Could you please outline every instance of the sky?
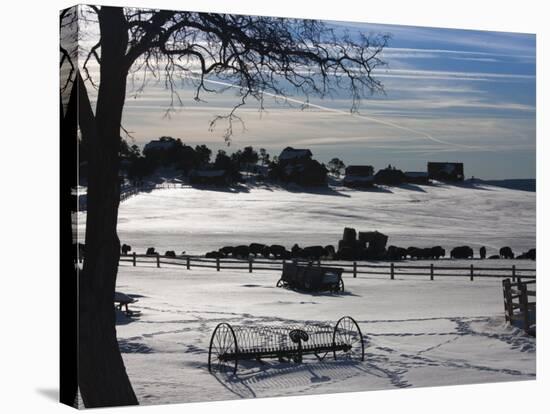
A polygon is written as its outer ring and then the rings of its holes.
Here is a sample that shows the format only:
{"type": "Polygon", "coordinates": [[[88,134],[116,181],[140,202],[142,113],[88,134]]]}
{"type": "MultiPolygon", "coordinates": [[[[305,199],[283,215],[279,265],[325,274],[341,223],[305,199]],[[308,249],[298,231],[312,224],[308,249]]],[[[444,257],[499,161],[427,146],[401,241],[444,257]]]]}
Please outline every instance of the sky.
{"type": "MultiPolygon", "coordinates": [[[[337,91],[330,99],[309,98],[310,106],[304,107],[305,96],[294,93],[290,102],[267,96],[262,112],[254,99],[238,111],[245,126],[236,125],[229,148],[223,141],[224,123],[219,124],[213,131],[209,128],[211,120],[217,115],[227,114],[239,99],[233,87],[222,93],[203,95],[204,102],[193,102],[193,91],[188,83],[177,87],[183,104],[166,117],[166,111],[170,104],[170,94],[163,82],[149,82],[142,92],[136,92],[137,83],[129,82],[123,117],[123,127],[131,133],[134,142],[141,147],[151,140],[165,135],[179,138],[188,145],[206,144],[215,150],[223,149],[229,152],[250,145],[256,148],[265,148],[274,156],[287,146],[310,149],[316,159],[325,162],[337,156],[347,165],[368,164],[381,168],[390,164],[407,171],[425,171],[427,161],[464,162],[465,176],[489,179],[535,178],[536,114],[536,35],[510,33],[340,22],[327,22],[338,31],[348,31],[352,36],[357,33],[388,33],[392,37],[382,57],[389,65],[374,72],[374,77],[382,81],[385,93],[362,100],[358,113],[350,114],[351,98],[343,91],[337,91]]],[[[209,87],[220,88],[212,78],[209,87]]]]}

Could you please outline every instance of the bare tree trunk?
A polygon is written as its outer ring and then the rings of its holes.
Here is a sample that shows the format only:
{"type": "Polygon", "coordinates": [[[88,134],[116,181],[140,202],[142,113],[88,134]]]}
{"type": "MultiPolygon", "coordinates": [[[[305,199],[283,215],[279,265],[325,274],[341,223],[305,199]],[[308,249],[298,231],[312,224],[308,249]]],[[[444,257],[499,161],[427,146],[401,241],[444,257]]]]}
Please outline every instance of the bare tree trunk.
{"type": "Polygon", "coordinates": [[[99,18],[101,37],[101,70],[95,119],[84,86],[79,76],[79,121],[82,134],[88,140],[89,148],[86,236],[85,240],[86,248],[83,270],[79,279],[79,386],[85,407],[96,407],[138,404],[138,402],[126,372],[117,342],[113,301],[120,251],[120,243],[116,232],[120,190],[118,173],[121,119],[125,96],[127,70],[125,56],[128,40],[126,22],[121,8],[101,7],[99,18]]]}

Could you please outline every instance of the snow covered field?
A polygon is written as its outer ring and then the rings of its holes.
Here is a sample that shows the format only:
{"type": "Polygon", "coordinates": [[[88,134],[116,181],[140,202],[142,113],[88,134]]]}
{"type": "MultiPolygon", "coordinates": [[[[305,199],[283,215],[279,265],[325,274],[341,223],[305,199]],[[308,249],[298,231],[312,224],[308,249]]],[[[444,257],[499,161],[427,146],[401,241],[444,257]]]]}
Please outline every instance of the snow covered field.
{"type": "MultiPolygon", "coordinates": [[[[309,193],[285,191],[268,187],[243,187],[240,191],[204,190],[193,188],[156,190],[126,200],[120,205],[118,230],[121,243],[128,243],[139,253],[144,253],[147,248],[153,246],[162,253],[167,250],[185,251],[189,254],[202,254],[226,245],[248,244],[252,242],[285,245],[288,249],[295,243],[302,245],[329,244],[336,245],[346,225],[362,231],[377,230],[389,235],[389,244],[422,247],[441,245],[448,250],[453,247],[466,244],[472,246],[476,252],[481,245],[486,245],[488,255],[498,253],[499,247],[510,246],[517,254],[535,247],[535,221],[536,193],[491,186],[456,186],[435,184],[428,186],[412,185],[367,191],[359,191],[342,188],[314,191],[309,193]]],[[[84,213],[80,214],[80,235],[84,234],[84,213]]]]}
{"type": "MultiPolygon", "coordinates": [[[[355,279],[345,274],[346,293],[342,294],[305,294],[274,287],[281,272],[202,269],[164,265],[158,270],[154,264],[133,267],[128,263],[121,263],[116,290],[138,297],[139,301],[130,308],[143,312],[139,318],[126,318],[122,314],[117,328],[120,346],[130,378],[142,404],[183,402],[320,393],[535,379],[536,340],[504,324],[501,279],[436,278],[433,282],[427,277],[359,277],[355,279]],[[306,357],[303,364],[273,361],[240,363],[237,377],[213,376],[207,369],[208,346],[212,332],[219,321],[240,324],[305,324],[309,321],[335,321],[346,314],[357,320],[367,340],[365,361],[354,363],[306,357]]],[[[243,187],[237,191],[203,190],[194,188],[166,189],[140,194],[125,201],[120,206],[118,231],[122,243],[130,244],[138,254],[152,246],[162,253],[166,250],[199,254],[227,245],[259,243],[291,245],[337,244],[346,225],[367,231],[377,230],[389,235],[389,244],[419,247],[441,245],[448,250],[454,246],[467,244],[475,248],[486,245],[489,256],[508,244],[517,254],[535,247],[535,193],[492,186],[456,186],[436,184],[429,186],[407,186],[369,191],[334,188],[306,193],[267,187],[243,187]]],[[[482,265],[511,267],[512,261],[495,260],[482,265]]],[[[535,268],[534,261],[515,261],[517,266],[535,268]]],[[[84,234],[85,213],[80,213],[80,235],[84,234]]],[[[467,262],[455,260],[454,265],[465,266],[467,262]]]]}
{"type": "Polygon", "coordinates": [[[389,280],[362,277],[345,279],[346,292],[340,295],[299,293],[274,286],[280,274],[273,272],[216,271],[212,269],[189,270],[179,267],[133,267],[125,262],[120,268],[117,290],[135,295],[140,300],[131,308],[142,311],[141,317],[133,319],[122,318],[117,328],[121,351],[130,377],[141,404],[168,403],[352,391],[535,379],[536,354],[535,339],[504,325],[501,280],[437,279],[433,281],[418,278],[389,280]],[[284,363],[273,360],[240,363],[237,376],[213,376],[207,369],[208,346],[212,332],[219,322],[250,325],[304,324],[308,321],[335,321],[343,315],[352,315],[358,322],[367,341],[365,361],[356,363],[326,359],[320,363],[313,357],[304,357],[304,364],[284,363]]]}

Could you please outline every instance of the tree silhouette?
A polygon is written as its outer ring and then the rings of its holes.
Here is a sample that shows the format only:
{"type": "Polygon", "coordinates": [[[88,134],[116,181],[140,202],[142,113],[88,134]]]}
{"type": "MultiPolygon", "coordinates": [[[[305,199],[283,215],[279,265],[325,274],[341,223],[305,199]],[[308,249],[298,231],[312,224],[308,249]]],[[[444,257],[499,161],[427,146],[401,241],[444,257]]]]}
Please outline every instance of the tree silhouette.
{"type": "Polygon", "coordinates": [[[345,165],[343,161],[338,158],[335,157],[330,160],[327,165],[330,172],[335,175],[339,177],[341,175],[341,171],[345,168],[345,165]]]}
{"type": "Polygon", "coordinates": [[[260,148],[259,153],[259,157],[262,163],[262,166],[264,166],[268,164],[270,160],[270,156],[269,154],[265,148],[260,148]]]}
{"type": "Polygon", "coordinates": [[[78,88],[79,128],[88,145],[88,193],[85,242],[86,255],[79,278],[79,387],[85,407],[138,404],[125,370],[117,344],[113,300],[120,250],[120,244],[116,230],[120,191],[118,178],[121,123],[129,76],[140,72],[144,87],[149,76],[162,77],[170,91],[173,105],[180,101],[175,82],[182,76],[194,86],[195,100],[200,100],[204,93],[213,92],[206,81],[213,79],[236,88],[240,96],[239,103],[227,113],[216,116],[211,123],[211,128],[219,121],[226,121],[225,139],[230,140],[234,122],[239,122],[238,110],[250,97],[262,104],[264,91],[281,96],[297,91],[307,95],[326,96],[344,88],[351,96],[351,110],[355,110],[363,97],[383,90],[380,82],[373,77],[373,69],[384,64],[379,56],[388,41],[388,35],[358,35],[354,37],[338,33],[320,21],[213,13],[183,12],[100,6],[78,6],[61,13],[62,32],[78,16],[80,20],[98,28],[98,40],[86,50],[80,50],[83,44],[76,47],[83,58],[76,65],[74,52],[61,47],[61,64],[68,76],[61,88],[78,88]],[[91,107],[84,84],[97,88],[95,113],[91,107]],[[94,76],[93,61],[99,66],[99,77],[94,76]]]}

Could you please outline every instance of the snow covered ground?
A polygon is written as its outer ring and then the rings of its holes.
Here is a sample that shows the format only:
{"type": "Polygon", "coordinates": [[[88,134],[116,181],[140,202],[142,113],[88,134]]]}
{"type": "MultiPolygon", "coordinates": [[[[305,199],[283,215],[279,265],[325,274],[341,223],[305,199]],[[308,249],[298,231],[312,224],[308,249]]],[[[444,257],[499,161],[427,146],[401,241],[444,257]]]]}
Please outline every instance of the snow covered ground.
{"type": "Polygon", "coordinates": [[[135,295],[140,300],[130,307],[143,312],[140,318],[122,318],[117,328],[121,351],[130,377],[141,404],[168,403],[352,391],[535,379],[536,364],[535,339],[504,324],[501,280],[454,278],[437,279],[415,278],[390,280],[362,277],[345,279],[347,291],[343,294],[307,294],[274,287],[279,275],[275,272],[216,271],[212,269],[189,270],[179,267],[132,266],[124,263],[120,268],[117,290],[135,295]],[[211,375],[207,368],[208,346],[213,329],[220,322],[242,325],[258,325],[305,324],[309,321],[335,321],[343,315],[352,315],[358,322],[367,341],[365,362],[335,361],[329,358],[321,362],[305,356],[303,365],[274,361],[240,363],[237,376],[211,375]]]}
{"type": "MultiPolygon", "coordinates": [[[[183,402],[320,393],[535,379],[536,340],[504,324],[501,280],[440,277],[431,282],[428,277],[397,276],[395,281],[385,276],[352,278],[345,274],[346,293],[342,294],[305,294],[274,287],[280,272],[203,269],[167,266],[157,269],[154,264],[132,267],[130,263],[121,263],[116,290],[138,297],[139,301],[130,308],[142,311],[140,318],[121,317],[117,328],[120,346],[130,378],[142,404],[183,402]],[[367,340],[366,361],[354,363],[307,357],[303,364],[286,363],[270,360],[240,364],[237,376],[214,376],[207,371],[208,346],[212,332],[219,322],[254,325],[335,321],[346,314],[357,320],[367,340]]],[[[140,254],[153,245],[161,254],[166,250],[199,254],[227,245],[259,243],[291,245],[337,244],[346,225],[367,231],[377,230],[390,235],[389,244],[419,247],[441,245],[448,250],[457,245],[486,246],[489,256],[508,244],[517,254],[535,247],[535,193],[485,185],[408,186],[367,191],[334,188],[304,192],[268,187],[241,187],[237,191],[188,188],[156,190],[127,199],[120,206],[118,231],[122,243],[130,244],[140,254]]],[[[482,265],[510,267],[513,262],[496,260],[482,265]]],[[[85,213],[79,213],[79,234],[84,235],[85,213]]],[[[534,261],[517,261],[517,266],[535,268],[534,261]]],[[[464,266],[465,262],[457,261],[453,265],[464,266]]]]}
{"type": "MultiPolygon", "coordinates": [[[[162,253],[167,250],[185,251],[189,254],[202,254],[226,245],[248,244],[252,242],[284,245],[289,249],[295,242],[301,245],[330,244],[336,245],[346,225],[364,231],[377,230],[389,235],[389,244],[420,247],[441,245],[448,250],[455,246],[467,244],[476,249],[482,245],[486,245],[488,255],[497,253],[500,247],[509,246],[517,253],[535,247],[536,193],[485,185],[471,185],[457,186],[436,184],[428,186],[411,185],[367,191],[359,191],[342,188],[318,189],[305,194],[302,190],[286,191],[269,187],[243,187],[238,190],[204,190],[193,188],[155,190],[124,201],[120,206],[118,231],[122,243],[130,244],[138,253],[144,253],[147,248],[153,246],[162,253]]],[[[80,213],[80,235],[84,234],[84,213],[80,213]]]]}

